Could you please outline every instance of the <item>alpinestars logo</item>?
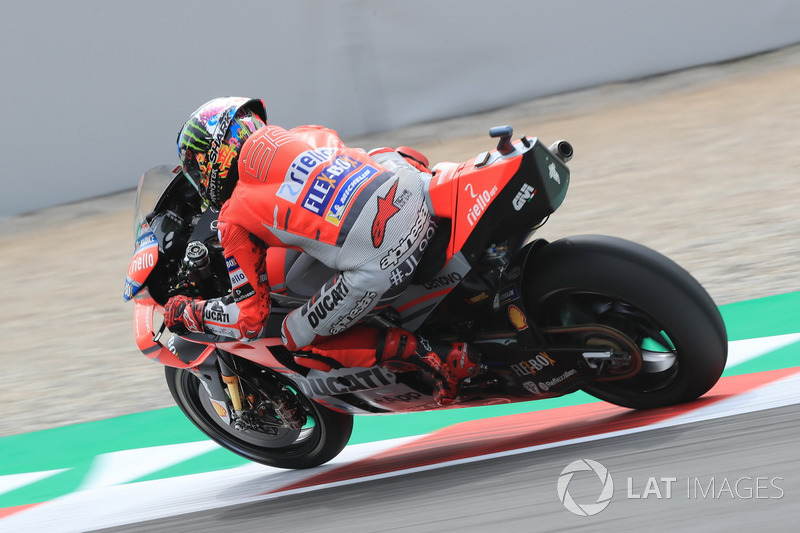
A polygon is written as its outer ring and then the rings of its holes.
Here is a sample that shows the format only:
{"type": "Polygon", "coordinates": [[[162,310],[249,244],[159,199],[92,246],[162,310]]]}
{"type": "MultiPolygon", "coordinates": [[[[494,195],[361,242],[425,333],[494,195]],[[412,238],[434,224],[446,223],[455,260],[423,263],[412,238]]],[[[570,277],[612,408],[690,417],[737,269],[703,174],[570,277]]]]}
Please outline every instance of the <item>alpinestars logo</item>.
{"type": "Polygon", "coordinates": [[[527,201],[533,198],[537,190],[529,184],[525,183],[520,190],[515,196],[513,203],[514,208],[516,211],[520,211],[527,201]]]}
{"type": "Polygon", "coordinates": [[[398,184],[396,180],[384,197],[378,197],[377,202],[377,213],[373,221],[371,234],[373,246],[377,249],[383,244],[388,220],[398,212],[399,208],[394,205],[395,195],[398,184]]]}

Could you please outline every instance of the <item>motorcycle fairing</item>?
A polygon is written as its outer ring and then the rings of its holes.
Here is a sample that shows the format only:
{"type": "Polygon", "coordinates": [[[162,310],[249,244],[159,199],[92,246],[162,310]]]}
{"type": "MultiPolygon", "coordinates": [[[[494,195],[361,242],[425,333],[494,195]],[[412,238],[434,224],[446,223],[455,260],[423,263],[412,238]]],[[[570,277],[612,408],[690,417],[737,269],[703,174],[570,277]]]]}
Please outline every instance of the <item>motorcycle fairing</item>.
{"type": "Polygon", "coordinates": [[[483,153],[464,163],[439,163],[434,168],[435,172],[426,185],[431,210],[436,216],[453,220],[450,245],[446,252],[448,259],[461,250],[470,260],[482,253],[497,235],[511,235],[535,226],[556,210],[564,200],[569,184],[569,171],[566,165],[538,140],[523,138],[513,144],[514,150],[504,155],[495,150],[483,153]]]}
{"type": "Polygon", "coordinates": [[[469,272],[472,268],[460,253],[452,257],[436,275],[426,282],[412,285],[400,296],[393,302],[393,306],[401,316],[403,327],[414,332],[425,320],[428,316],[450,293],[469,272]]]}
{"type": "Polygon", "coordinates": [[[318,401],[324,401],[329,407],[346,412],[378,414],[392,412],[402,405],[403,409],[433,403],[432,397],[401,381],[402,374],[395,374],[379,366],[367,368],[348,368],[336,369],[326,372],[311,370],[305,375],[294,375],[289,377],[303,394],[318,401]]]}
{"type": "Polygon", "coordinates": [[[154,233],[149,228],[146,223],[143,223],[143,234],[136,239],[134,255],[129,265],[125,283],[123,298],[127,301],[133,298],[141,289],[148,277],[155,267],[158,259],[158,241],[154,233]]]}
{"type": "Polygon", "coordinates": [[[582,348],[548,348],[537,350],[527,349],[518,344],[488,343],[476,343],[483,355],[483,362],[489,369],[493,375],[502,378],[498,384],[504,393],[513,396],[523,398],[527,396],[548,397],[559,396],[577,390],[583,382],[582,359],[582,348]]]}
{"type": "Polygon", "coordinates": [[[155,311],[162,308],[159,304],[149,296],[148,290],[144,290],[138,293],[135,299],[134,316],[134,333],[137,346],[144,355],[150,359],[164,365],[179,368],[191,368],[205,360],[214,350],[214,346],[194,343],[186,341],[177,345],[173,344],[166,346],[159,340],[164,330],[164,325],[157,333],[154,321],[155,311]]]}
{"type": "MultiPolygon", "coordinates": [[[[461,244],[460,251],[469,259],[480,257],[491,244],[496,242],[499,236],[517,235],[533,229],[539,225],[560,206],[566,195],[569,184],[569,170],[562,160],[555,156],[538,139],[533,139],[521,158],[514,158],[520,165],[485,207],[479,219],[471,226],[463,220],[456,224],[455,241],[461,244]]],[[[466,192],[462,186],[459,201],[466,196],[466,192]]],[[[521,141],[517,146],[518,151],[524,146],[521,141]]],[[[499,163],[487,163],[487,167],[499,163]]]]}

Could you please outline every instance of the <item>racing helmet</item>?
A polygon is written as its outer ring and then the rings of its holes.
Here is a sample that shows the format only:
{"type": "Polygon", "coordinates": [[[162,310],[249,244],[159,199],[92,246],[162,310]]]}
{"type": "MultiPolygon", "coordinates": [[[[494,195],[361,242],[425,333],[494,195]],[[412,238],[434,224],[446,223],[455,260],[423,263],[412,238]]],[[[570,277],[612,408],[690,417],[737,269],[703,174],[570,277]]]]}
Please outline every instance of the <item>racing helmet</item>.
{"type": "Polygon", "coordinates": [[[238,179],[238,158],[242,145],[251,134],[268,123],[263,100],[238,97],[220,97],[207,102],[193,112],[180,131],[177,140],[178,153],[184,173],[197,189],[202,197],[213,207],[219,209],[230,197],[238,179]]]}

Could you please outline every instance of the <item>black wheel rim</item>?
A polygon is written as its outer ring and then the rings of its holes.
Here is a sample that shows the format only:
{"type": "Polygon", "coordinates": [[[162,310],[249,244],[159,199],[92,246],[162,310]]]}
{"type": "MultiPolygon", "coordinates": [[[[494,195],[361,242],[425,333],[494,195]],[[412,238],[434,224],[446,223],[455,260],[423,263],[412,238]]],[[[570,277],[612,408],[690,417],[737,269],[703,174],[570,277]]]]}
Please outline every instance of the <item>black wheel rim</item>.
{"type": "Polygon", "coordinates": [[[677,381],[679,366],[679,348],[669,333],[669,328],[647,313],[630,303],[616,297],[595,292],[575,291],[561,291],[540,300],[537,307],[542,310],[538,319],[539,326],[549,327],[599,324],[612,327],[629,337],[642,351],[643,361],[642,368],[637,375],[627,379],[605,382],[594,382],[591,386],[596,389],[612,389],[617,393],[626,391],[633,394],[651,393],[662,391],[677,381]]]}
{"type": "Polygon", "coordinates": [[[319,421],[319,414],[311,402],[298,391],[294,391],[305,409],[308,420],[305,426],[298,430],[277,427],[274,434],[248,429],[239,431],[228,425],[217,415],[200,380],[188,371],[177,372],[177,389],[183,400],[181,404],[194,423],[204,432],[216,440],[224,442],[231,449],[245,456],[262,455],[271,452],[285,456],[303,455],[316,448],[322,440],[322,425],[319,421]]]}

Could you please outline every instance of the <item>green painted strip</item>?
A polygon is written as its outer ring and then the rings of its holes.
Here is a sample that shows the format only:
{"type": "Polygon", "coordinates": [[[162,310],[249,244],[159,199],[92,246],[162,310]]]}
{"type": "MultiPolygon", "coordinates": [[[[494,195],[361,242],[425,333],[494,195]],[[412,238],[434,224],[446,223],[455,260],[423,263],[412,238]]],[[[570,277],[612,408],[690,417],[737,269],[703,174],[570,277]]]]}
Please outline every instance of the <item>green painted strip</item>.
{"type": "Polygon", "coordinates": [[[94,458],[74,464],[67,470],[59,474],[9,492],[0,496],[0,508],[17,506],[48,501],[70,493],[78,489],[88,473],[92,462],[94,458]]]}
{"type": "Polygon", "coordinates": [[[798,342],[775,350],[726,370],[722,376],[729,376],[796,367],[800,366],[800,342],[798,342]]]}
{"type": "MultiPolygon", "coordinates": [[[[729,341],[789,334],[800,332],[800,292],[793,292],[721,306],[720,310],[728,332],[729,341]]],[[[795,343],[727,369],[722,376],[728,376],[800,366],[800,343],[795,343]]]]}
{"type": "Polygon", "coordinates": [[[720,310],[727,329],[730,341],[787,334],[800,332],[800,292],[794,292],[720,306],[720,310]]]}
{"type": "Polygon", "coordinates": [[[205,439],[204,435],[185,418],[177,407],[163,409],[109,419],[0,438],[0,457],[14,457],[14,461],[3,461],[0,465],[0,475],[66,468],[101,454],[122,450],[172,444],[192,442],[205,439]]]}
{"type": "Polygon", "coordinates": [[[251,462],[223,448],[220,448],[213,451],[206,453],[170,467],[132,481],[137,482],[149,481],[168,478],[222,470],[239,467],[250,463],[251,462]]]}

